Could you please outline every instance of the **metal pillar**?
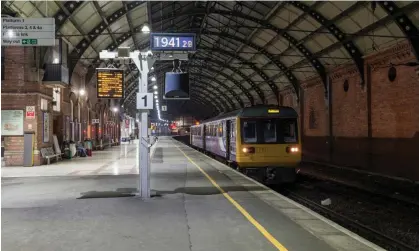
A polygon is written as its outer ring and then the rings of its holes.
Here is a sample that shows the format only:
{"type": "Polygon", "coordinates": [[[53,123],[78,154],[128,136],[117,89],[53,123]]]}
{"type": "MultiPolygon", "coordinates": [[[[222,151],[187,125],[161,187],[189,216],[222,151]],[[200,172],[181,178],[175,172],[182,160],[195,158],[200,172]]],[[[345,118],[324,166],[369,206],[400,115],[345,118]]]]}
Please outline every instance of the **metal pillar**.
{"type": "MultiPolygon", "coordinates": [[[[140,115],[139,132],[139,142],[137,154],[138,158],[139,173],[138,188],[139,194],[141,198],[150,198],[150,147],[148,131],[148,110],[139,110],[140,115]]],[[[141,52],[137,51],[131,52],[129,58],[131,58],[136,65],[140,73],[139,84],[139,93],[148,93],[148,77],[149,67],[151,68],[155,61],[152,56],[149,52],[141,52]]],[[[116,52],[101,51],[99,55],[101,59],[113,59],[118,58],[118,53],[116,52]]]]}
{"type": "MultiPolygon", "coordinates": [[[[138,157],[139,164],[139,177],[138,186],[139,194],[141,198],[150,198],[150,141],[148,133],[148,110],[139,110],[140,116],[138,149],[139,147],[139,159],[138,157]]],[[[130,57],[136,65],[140,73],[139,82],[139,93],[148,93],[148,78],[149,66],[151,67],[155,61],[149,57],[148,57],[147,53],[141,53],[138,51],[130,53],[130,57]]]]}

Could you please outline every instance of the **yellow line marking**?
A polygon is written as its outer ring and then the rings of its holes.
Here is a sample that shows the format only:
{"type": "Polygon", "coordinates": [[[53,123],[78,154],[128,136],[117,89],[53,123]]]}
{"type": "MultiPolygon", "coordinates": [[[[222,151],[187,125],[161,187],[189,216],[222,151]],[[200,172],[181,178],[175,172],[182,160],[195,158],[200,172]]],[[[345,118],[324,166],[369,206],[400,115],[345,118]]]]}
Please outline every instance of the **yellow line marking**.
{"type": "Polygon", "coordinates": [[[257,228],[261,234],[275,246],[278,250],[283,251],[289,251],[274,237],[255,219],[237,202],[227,193],[219,186],[213,178],[209,175],[197,164],[183,151],[177,146],[176,146],[180,152],[182,152],[185,157],[194,165],[198,168],[201,173],[203,173],[206,178],[211,182],[213,186],[217,188],[226,199],[237,208],[237,210],[241,212],[245,218],[257,228]]]}

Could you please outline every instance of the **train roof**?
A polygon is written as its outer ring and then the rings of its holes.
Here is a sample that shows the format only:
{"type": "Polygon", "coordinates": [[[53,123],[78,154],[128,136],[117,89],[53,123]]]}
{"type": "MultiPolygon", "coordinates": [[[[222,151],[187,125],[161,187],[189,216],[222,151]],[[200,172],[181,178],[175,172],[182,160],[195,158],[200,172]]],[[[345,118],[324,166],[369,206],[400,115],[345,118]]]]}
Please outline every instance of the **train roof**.
{"type": "Polygon", "coordinates": [[[204,121],[201,123],[206,123],[223,119],[233,117],[248,118],[257,117],[280,118],[294,118],[298,117],[298,113],[291,107],[284,106],[266,105],[256,105],[258,106],[246,107],[237,110],[222,114],[210,119],[204,121]]]}

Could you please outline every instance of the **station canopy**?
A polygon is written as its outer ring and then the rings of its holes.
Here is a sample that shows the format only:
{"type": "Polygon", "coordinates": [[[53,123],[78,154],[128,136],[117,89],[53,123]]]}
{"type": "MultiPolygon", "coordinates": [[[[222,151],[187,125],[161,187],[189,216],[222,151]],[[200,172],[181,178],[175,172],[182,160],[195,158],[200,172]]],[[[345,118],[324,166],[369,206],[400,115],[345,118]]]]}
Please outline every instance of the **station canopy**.
{"type": "MultiPolygon", "coordinates": [[[[251,105],[264,103],[277,104],[279,91],[290,88],[298,101],[301,82],[318,75],[325,84],[327,70],[344,65],[353,65],[363,80],[363,55],[390,47],[401,42],[409,42],[412,46],[415,56],[419,56],[419,1],[383,1],[379,2],[335,1],[291,1],[287,2],[266,1],[224,2],[202,1],[172,1],[168,2],[120,1],[4,1],[2,5],[2,14],[10,13],[20,17],[55,17],[56,35],[69,43],[69,70],[72,74],[79,66],[88,70],[86,84],[96,84],[95,68],[108,66],[98,57],[101,50],[114,50],[119,47],[129,47],[133,50],[149,50],[149,35],[141,31],[146,25],[154,32],[197,33],[197,51],[191,55],[189,61],[182,64],[182,68],[190,73],[191,90],[191,99],[187,101],[171,101],[168,106],[172,113],[187,111],[193,115],[206,117],[251,105]]],[[[125,103],[127,107],[135,107],[138,72],[134,64],[117,62],[115,66],[126,70],[125,103]]],[[[155,64],[149,76],[157,78],[156,82],[150,81],[150,92],[155,82],[161,91],[164,73],[172,70],[172,62],[160,61],[155,64]]]]}

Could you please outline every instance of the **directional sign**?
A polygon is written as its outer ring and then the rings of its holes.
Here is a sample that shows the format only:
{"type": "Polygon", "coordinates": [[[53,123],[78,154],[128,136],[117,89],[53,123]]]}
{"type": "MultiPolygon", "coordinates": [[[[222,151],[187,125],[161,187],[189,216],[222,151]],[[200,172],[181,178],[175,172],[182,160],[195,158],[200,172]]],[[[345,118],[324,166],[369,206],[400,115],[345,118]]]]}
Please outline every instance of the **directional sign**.
{"type": "Polygon", "coordinates": [[[149,110],[153,109],[153,93],[137,93],[137,109],[142,110],[144,109],[149,110]]]}
{"type": "Polygon", "coordinates": [[[162,106],[162,111],[167,111],[167,106],[165,105],[162,106]]]}
{"type": "Polygon", "coordinates": [[[35,106],[26,106],[26,119],[35,119],[35,106]]]}
{"type": "Polygon", "coordinates": [[[4,46],[55,46],[55,18],[21,18],[3,17],[2,20],[2,32],[1,39],[2,37],[1,45],[4,46]]]}

